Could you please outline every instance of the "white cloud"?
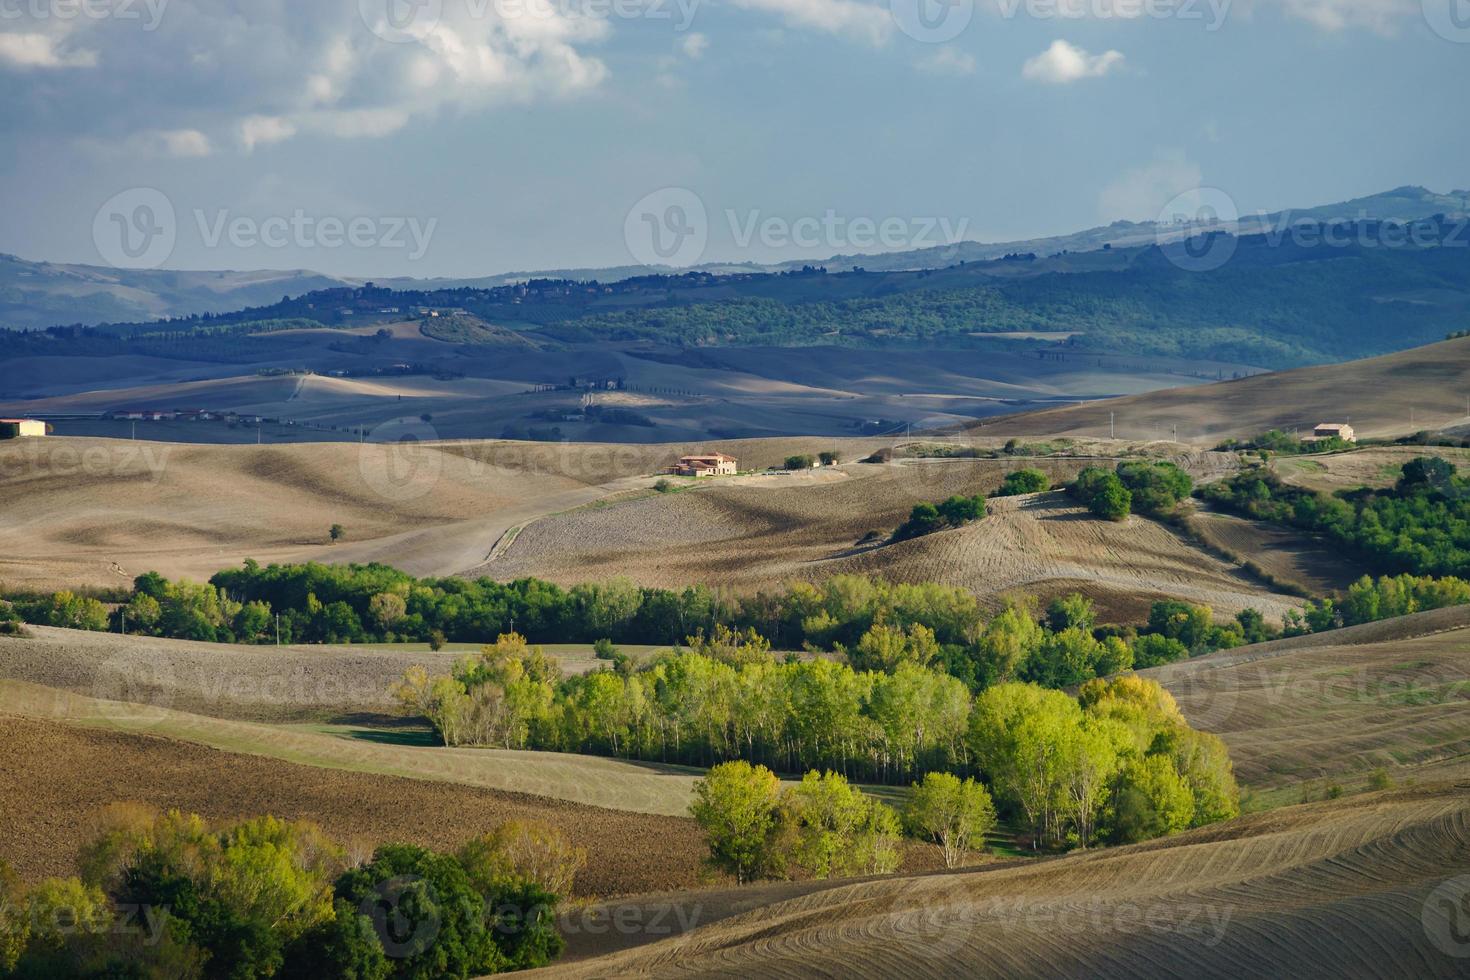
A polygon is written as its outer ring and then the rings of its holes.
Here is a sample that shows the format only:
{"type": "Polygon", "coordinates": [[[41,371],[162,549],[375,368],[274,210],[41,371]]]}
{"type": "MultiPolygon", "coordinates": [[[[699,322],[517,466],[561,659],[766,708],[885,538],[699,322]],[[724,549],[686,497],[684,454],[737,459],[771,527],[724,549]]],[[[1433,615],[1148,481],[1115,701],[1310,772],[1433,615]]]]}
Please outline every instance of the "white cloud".
{"type": "Polygon", "coordinates": [[[22,69],[41,68],[47,69],[81,67],[95,67],[98,62],[97,52],[83,49],[62,50],[60,40],[44,33],[0,33],[0,64],[22,69]]]}
{"type": "Polygon", "coordinates": [[[254,115],[241,120],[238,127],[238,136],[243,147],[249,152],[257,146],[277,143],[289,139],[296,134],[297,130],[294,124],[283,118],[270,116],[254,115]]]}
{"type": "Polygon", "coordinates": [[[1022,72],[1024,78],[1049,84],[1068,84],[1082,79],[1102,77],[1124,62],[1124,55],[1116,50],[1110,50],[1095,56],[1063,39],[1054,42],[1047,50],[1025,62],[1022,72]]]}
{"type": "Polygon", "coordinates": [[[975,73],[977,66],[976,59],[970,54],[948,46],[941,46],[928,56],[919,60],[916,67],[927,73],[939,75],[970,75],[975,73]]]}
{"type": "Polygon", "coordinates": [[[735,5],[743,8],[779,14],[789,26],[808,28],[865,41],[876,46],[885,43],[891,35],[895,25],[887,3],[881,6],[849,0],[731,0],[735,5]]]}
{"type": "Polygon", "coordinates": [[[1186,157],[1182,150],[1172,149],[1160,152],[1152,162],[1128,171],[1104,188],[1100,195],[1099,210],[1103,221],[1128,220],[1153,220],[1170,201],[1182,193],[1201,187],[1203,177],[1200,167],[1186,157]]]}
{"type": "MultiPolygon", "coordinates": [[[[1394,33],[1400,20],[1407,17],[1418,16],[1421,12],[1421,4],[1415,0],[1281,0],[1287,15],[1307,22],[1324,31],[1337,32],[1351,28],[1363,28],[1385,35],[1394,33]]],[[[1448,0],[1453,3],[1459,0],[1448,0]]]]}
{"type": "Polygon", "coordinates": [[[679,43],[679,47],[688,58],[692,60],[699,59],[707,49],[709,41],[706,35],[695,32],[683,36],[679,43]]]}
{"type": "Polygon", "coordinates": [[[156,135],[165,153],[171,157],[194,158],[210,156],[214,149],[208,136],[196,129],[183,129],[179,130],[160,131],[156,135]]]}

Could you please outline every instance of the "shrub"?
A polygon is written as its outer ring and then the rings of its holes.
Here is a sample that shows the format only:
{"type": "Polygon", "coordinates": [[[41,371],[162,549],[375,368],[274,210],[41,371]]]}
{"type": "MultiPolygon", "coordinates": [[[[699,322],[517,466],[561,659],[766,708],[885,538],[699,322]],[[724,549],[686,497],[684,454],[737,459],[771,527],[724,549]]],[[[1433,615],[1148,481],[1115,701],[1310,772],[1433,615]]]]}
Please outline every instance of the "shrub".
{"type": "Polygon", "coordinates": [[[1050,479],[1042,470],[1031,468],[1027,468],[1011,472],[1006,475],[1000,488],[996,491],[995,496],[1004,497],[1044,492],[1050,488],[1050,479]]]}
{"type": "Polygon", "coordinates": [[[1083,470],[1069,487],[1069,493],[1087,506],[1094,515],[1113,521],[1123,521],[1132,510],[1132,496],[1115,473],[1092,467],[1083,470]]]}
{"type": "Polygon", "coordinates": [[[784,816],[790,823],[792,835],[791,858],[794,864],[816,878],[892,872],[898,865],[897,843],[899,821],[895,812],[884,804],[866,796],[851,786],[843,775],[833,772],[820,773],[812,771],[806,774],[800,784],[786,791],[783,801],[784,816]]]}
{"type": "Polygon", "coordinates": [[[815,461],[813,457],[809,455],[793,455],[786,458],[784,464],[784,469],[791,471],[796,471],[810,469],[815,466],[815,461]]]}

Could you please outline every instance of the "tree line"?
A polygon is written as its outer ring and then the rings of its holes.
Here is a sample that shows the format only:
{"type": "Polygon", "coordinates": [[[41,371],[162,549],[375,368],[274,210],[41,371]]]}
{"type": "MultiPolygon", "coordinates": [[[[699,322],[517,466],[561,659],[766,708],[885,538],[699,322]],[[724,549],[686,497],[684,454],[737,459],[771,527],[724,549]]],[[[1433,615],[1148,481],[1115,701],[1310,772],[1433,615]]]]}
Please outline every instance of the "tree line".
{"type": "Polygon", "coordinates": [[[1245,516],[1300,528],[1323,536],[1366,561],[1373,572],[1463,577],[1470,573],[1470,486],[1459,476],[1454,465],[1439,457],[1420,457],[1405,463],[1393,488],[1344,491],[1331,495],[1284,483],[1270,470],[1256,469],[1202,488],[1204,499],[1245,516]]]}
{"type": "MultiPolygon", "coordinates": [[[[974,696],[960,680],[905,658],[882,669],[862,669],[821,656],[776,658],[758,636],[729,633],[694,649],[669,652],[644,665],[563,678],[555,662],[517,635],[504,636],[440,677],[412,667],[393,692],[405,713],[428,719],[443,743],[597,754],[708,767],[735,760],[781,772],[832,772],[853,780],[900,785],[934,771],[983,777],[1034,826],[1038,841],[1060,842],[1071,831],[1085,847],[1100,825],[1090,815],[1071,827],[1061,788],[1048,782],[1063,746],[1086,744],[1080,760],[1102,780],[1127,768],[1128,794],[1115,785],[1117,799],[1139,800],[1138,822],[1178,830],[1178,817],[1216,820],[1228,807],[1215,798],[1232,794],[1228,755],[1207,736],[1189,731],[1172,700],[1157,684],[1126,675],[1110,682],[1095,679],[1082,686],[1083,700],[1027,682],[1004,680],[974,696]],[[1149,758],[1183,746],[1172,776],[1149,758]],[[1181,792],[1186,782],[1201,792],[1208,781],[1210,799],[1181,792]],[[1197,762],[1213,772],[1209,779],[1188,768],[1197,762]]],[[[1115,827],[1124,838],[1140,833],[1127,807],[1115,827]]]]}
{"type": "Polygon", "coordinates": [[[1247,611],[1233,621],[1217,624],[1209,607],[1177,602],[1157,602],[1146,624],[1121,626],[1099,625],[1093,603],[1080,596],[1063,596],[1041,611],[1027,599],[1014,600],[991,616],[968,590],[931,583],[903,584],[847,574],[817,584],[794,582],[780,591],[735,596],[698,586],[675,591],[640,587],[625,578],[564,588],[531,578],[503,584],[489,579],[415,579],[386,565],[260,565],[247,561],[242,568],[218,573],[206,584],[147,574],[138,577],[127,600],[110,607],[99,600],[67,591],[16,600],[10,610],[0,604],[0,620],[12,617],[43,625],[228,643],[308,643],[481,642],[512,632],[532,642],[695,646],[723,635],[754,635],[770,648],[832,653],[862,669],[889,669],[902,662],[942,669],[974,690],[1015,678],[1057,687],[1271,637],[1259,613],[1247,611]]]}
{"type": "Polygon", "coordinates": [[[448,854],[404,844],[383,845],[370,855],[355,856],[309,822],[285,822],[269,816],[214,825],[195,815],[125,804],[107,810],[98,835],[82,844],[79,877],[46,879],[29,888],[0,860],[0,978],[137,978],[223,980],[350,978],[357,980],[464,978],[541,966],[556,960],[565,945],[555,926],[558,896],[566,894],[586,855],[548,826],[512,821],[448,854]]]}

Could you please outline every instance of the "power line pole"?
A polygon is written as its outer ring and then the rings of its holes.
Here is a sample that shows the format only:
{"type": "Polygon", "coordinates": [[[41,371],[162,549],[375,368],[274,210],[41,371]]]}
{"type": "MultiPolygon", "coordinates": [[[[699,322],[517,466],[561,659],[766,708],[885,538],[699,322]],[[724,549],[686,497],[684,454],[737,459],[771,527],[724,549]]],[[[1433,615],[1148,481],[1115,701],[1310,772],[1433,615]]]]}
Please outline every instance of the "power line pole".
{"type": "Polygon", "coordinates": [[[1115,413],[1110,411],[1110,439],[1115,439],[1115,413]]]}

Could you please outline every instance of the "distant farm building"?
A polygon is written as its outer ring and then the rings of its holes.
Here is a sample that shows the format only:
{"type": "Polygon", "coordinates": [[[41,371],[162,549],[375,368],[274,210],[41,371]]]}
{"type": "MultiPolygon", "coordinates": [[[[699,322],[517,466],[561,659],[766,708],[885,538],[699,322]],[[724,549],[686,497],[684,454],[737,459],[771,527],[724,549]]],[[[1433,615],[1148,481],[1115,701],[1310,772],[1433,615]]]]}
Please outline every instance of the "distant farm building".
{"type": "Polygon", "coordinates": [[[47,426],[44,421],[29,419],[0,419],[0,439],[10,439],[24,437],[38,437],[47,435],[47,426]]]}
{"type": "Polygon", "coordinates": [[[737,458],[719,453],[715,454],[683,456],[672,470],[677,475],[695,477],[709,477],[737,474],[737,458]]]}
{"type": "Polygon", "coordinates": [[[1352,426],[1348,424],[1324,423],[1316,426],[1311,437],[1313,440],[1340,439],[1346,442],[1356,442],[1356,435],[1352,426]]]}

